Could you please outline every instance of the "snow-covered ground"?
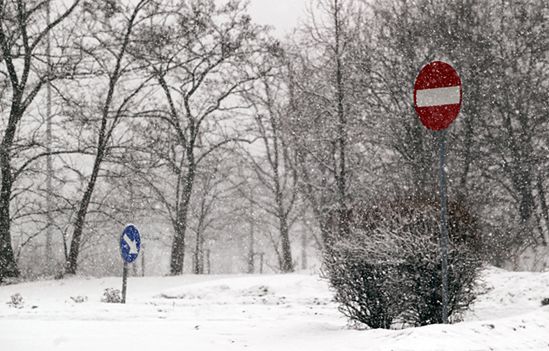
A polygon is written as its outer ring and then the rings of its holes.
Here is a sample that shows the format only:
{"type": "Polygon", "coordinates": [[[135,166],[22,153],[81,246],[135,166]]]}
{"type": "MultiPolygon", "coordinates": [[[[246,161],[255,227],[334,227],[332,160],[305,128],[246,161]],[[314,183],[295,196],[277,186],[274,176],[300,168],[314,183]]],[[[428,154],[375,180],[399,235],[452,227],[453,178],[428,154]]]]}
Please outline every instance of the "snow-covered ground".
{"type": "Polygon", "coordinates": [[[333,302],[327,284],[316,275],[301,274],[281,275],[194,276],[129,278],[127,304],[107,304],[100,301],[105,288],[120,288],[121,278],[76,278],[54,281],[41,281],[0,287],[0,351],[39,350],[190,350],[277,350],[281,351],[378,350],[549,350],[549,306],[541,307],[540,301],[549,295],[549,273],[508,272],[492,268],[485,271],[483,289],[488,292],[478,298],[473,310],[466,314],[464,322],[451,325],[439,325],[399,330],[354,330],[348,327],[346,319],[341,316],[333,302]],[[20,293],[24,300],[21,309],[6,304],[14,293],[20,293]],[[88,301],[76,303],[77,296],[86,297],[88,301]]]}

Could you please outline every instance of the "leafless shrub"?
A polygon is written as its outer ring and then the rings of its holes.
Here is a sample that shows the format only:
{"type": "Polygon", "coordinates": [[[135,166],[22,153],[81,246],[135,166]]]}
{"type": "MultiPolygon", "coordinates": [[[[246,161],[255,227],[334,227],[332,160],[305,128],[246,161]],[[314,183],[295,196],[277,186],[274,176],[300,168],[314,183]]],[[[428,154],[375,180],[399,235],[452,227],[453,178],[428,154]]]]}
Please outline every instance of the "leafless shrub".
{"type": "Polygon", "coordinates": [[[110,288],[106,288],[104,291],[103,298],[102,296],[101,302],[108,303],[121,303],[122,301],[121,293],[119,289],[110,288]]]}
{"type": "MultiPolygon", "coordinates": [[[[352,231],[348,237],[333,238],[331,247],[326,250],[325,271],[336,294],[336,301],[340,303],[340,311],[352,320],[359,321],[373,328],[389,328],[396,322],[414,326],[442,323],[441,268],[438,239],[439,235],[439,208],[436,202],[426,198],[384,201],[375,206],[356,206],[348,213],[352,231]]],[[[480,258],[482,246],[479,242],[478,226],[476,221],[463,204],[451,203],[449,207],[449,218],[448,222],[450,240],[449,257],[449,315],[455,320],[475,299],[475,282],[482,263],[480,258]]]]}
{"type": "Polygon", "coordinates": [[[11,300],[6,303],[11,307],[16,308],[23,308],[24,301],[22,296],[20,293],[16,293],[12,295],[11,295],[10,299],[11,300]]]}

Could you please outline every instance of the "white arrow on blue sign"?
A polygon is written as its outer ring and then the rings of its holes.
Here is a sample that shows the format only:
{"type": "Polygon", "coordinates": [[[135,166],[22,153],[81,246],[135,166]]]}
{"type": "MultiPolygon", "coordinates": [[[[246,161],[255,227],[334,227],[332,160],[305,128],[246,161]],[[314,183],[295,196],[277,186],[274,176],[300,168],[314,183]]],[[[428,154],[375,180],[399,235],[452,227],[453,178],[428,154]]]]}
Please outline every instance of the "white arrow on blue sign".
{"type": "Polygon", "coordinates": [[[128,224],[124,229],[121,235],[120,240],[120,250],[122,258],[125,262],[130,263],[134,261],[137,257],[139,253],[141,245],[140,236],[138,229],[132,224],[128,224]]]}

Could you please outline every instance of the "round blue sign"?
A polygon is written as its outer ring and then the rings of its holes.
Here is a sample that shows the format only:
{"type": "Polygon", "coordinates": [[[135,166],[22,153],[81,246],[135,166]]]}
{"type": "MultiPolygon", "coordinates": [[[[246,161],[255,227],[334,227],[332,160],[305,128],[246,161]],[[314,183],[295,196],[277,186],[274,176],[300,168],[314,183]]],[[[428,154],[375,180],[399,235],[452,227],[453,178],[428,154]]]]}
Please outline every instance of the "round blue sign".
{"type": "Polygon", "coordinates": [[[140,249],[141,244],[139,231],[134,225],[128,224],[124,229],[120,238],[120,249],[121,255],[123,260],[129,263],[133,262],[138,256],[140,249]]]}

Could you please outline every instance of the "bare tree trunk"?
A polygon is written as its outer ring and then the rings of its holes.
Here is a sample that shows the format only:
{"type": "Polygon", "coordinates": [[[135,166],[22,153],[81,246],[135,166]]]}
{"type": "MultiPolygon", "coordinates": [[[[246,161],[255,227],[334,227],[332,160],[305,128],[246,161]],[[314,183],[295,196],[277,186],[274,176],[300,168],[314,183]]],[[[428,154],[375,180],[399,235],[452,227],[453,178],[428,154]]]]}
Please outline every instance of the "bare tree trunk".
{"type": "Polygon", "coordinates": [[[291,247],[290,243],[288,226],[287,222],[287,218],[284,216],[280,221],[281,250],[282,259],[281,270],[286,273],[294,271],[294,266],[292,258],[291,247]]]}
{"type": "Polygon", "coordinates": [[[193,255],[193,274],[204,274],[204,235],[202,231],[202,225],[199,225],[196,235],[195,245],[195,249],[193,255]]]}
{"type": "MultiPolygon", "coordinates": [[[[540,199],[540,203],[542,212],[542,215],[545,221],[546,226],[546,230],[549,226],[549,212],[546,200],[544,187],[543,186],[543,179],[540,172],[538,175],[537,183],[538,193],[540,199]]],[[[548,245],[546,236],[545,235],[542,230],[540,232],[541,239],[543,245],[546,246],[548,245]]]]}
{"type": "Polygon", "coordinates": [[[341,31],[342,27],[340,15],[341,10],[339,0],[334,0],[334,11],[333,15],[335,35],[335,56],[336,64],[335,68],[336,78],[336,98],[338,122],[337,128],[338,132],[339,162],[339,168],[336,172],[336,177],[339,219],[338,224],[338,233],[340,237],[346,236],[349,231],[349,222],[346,198],[346,180],[347,176],[346,161],[347,121],[344,106],[345,93],[344,92],[342,55],[340,39],[342,35],[341,31]]]}
{"type": "Polygon", "coordinates": [[[252,275],[255,271],[255,251],[254,247],[255,243],[254,232],[254,223],[253,219],[251,219],[249,224],[250,230],[249,228],[249,233],[248,254],[248,261],[247,272],[252,275]]]}
{"type": "Polygon", "coordinates": [[[264,257],[265,253],[263,252],[262,252],[258,253],[258,254],[260,258],[260,264],[259,273],[262,274],[263,274],[264,261],[264,257]]]}
{"type": "Polygon", "coordinates": [[[193,274],[204,274],[205,268],[205,254],[204,250],[205,238],[205,234],[209,224],[208,220],[207,220],[211,210],[213,202],[215,201],[216,195],[212,195],[211,192],[215,191],[216,184],[212,184],[212,178],[215,174],[209,174],[204,181],[203,187],[199,192],[201,197],[199,206],[198,219],[196,230],[195,246],[193,254],[193,274]]]}
{"type": "MultiPolygon", "coordinates": [[[[97,180],[103,158],[104,152],[102,145],[98,148],[90,180],[89,181],[80,203],[79,209],[75,221],[73,234],[70,247],[68,259],[66,265],[65,272],[68,274],[75,274],[78,266],[78,259],[80,251],[80,244],[84,226],[89,206],[97,180]]],[[[106,116],[104,116],[105,120],[106,116]]]]}
{"type": "Polygon", "coordinates": [[[182,274],[183,270],[185,249],[185,245],[186,223],[186,213],[184,216],[185,218],[179,218],[176,220],[174,238],[172,245],[171,253],[170,272],[171,275],[177,275],[182,274]]]}
{"type": "Polygon", "coordinates": [[[2,148],[0,150],[1,183],[0,198],[0,282],[7,277],[17,277],[19,273],[12,248],[10,228],[11,223],[10,216],[10,204],[12,188],[12,182],[9,152],[3,142],[2,148]]]}
{"type": "Polygon", "coordinates": [[[184,263],[186,231],[188,223],[188,213],[191,196],[194,183],[196,168],[194,161],[193,149],[188,149],[187,152],[188,162],[189,166],[187,174],[184,181],[185,182],[181,197],[179,208],[175,224],[175,233],[171,251],[170,274],[175,275],[183,274],[184,263]]]}
{"type": "Polygon", "coordinates": [[[209,248],[207,249],[206,250],[206,254],[207,274],[211,274],[211,249],[209,248]]]}
{"type": "Polygon", "coordinates": [[[12,248],[10,226],[11,228],[10,203],[12,194],[13,180],[11,165],[11,160],[10,149],[14,141],[17,124],[21,117],[21,113],[20,109],[21,103],[21,92],[17,86],[13,86],[14,93],[9,120],[0,149],[0,164],[1,178],[0,201],[0,282],[6,277],[15,277],[19,276],[19,272],[12,248]]]}
{"type": "Polygon", "coordinates": [[[301,268],[302,270],[306,270],[308,265],[307,254],[307,236],[305,231],[303,231],[301,237],[301,268]]]}
{"type": "MultiPolygon", "coordinates": [[[[47,98],[46,105],[46,147],[48,154],[46,161],[47,168],[46,181],[46,187],[47,219],[45,253],[45,269],[48,274],[52,274],[55,265],[52,247],[53,215],[53,201],[52,197],[53,193],[53,185],[52,181],[53,177],[53,170],[51,150],[52,136],[52,102],[51,81],[48,81],[46,87],[47,98]]],[[[46,39],[47,65],[48,75],[51,75],[51,38],[49,30],[46,39]]],[[[50,17],[51,5],[48,0],[47,7],[47,24],[50,25],[51,21],[50,17]]]]}
{"type": "Polygon", "coordinates": [[[519,211],[521,224],[525,224],[531,219],[534,205],[534,201],[532,192],[531,187],[531,181],[530,172],[519,172],[519,176],[516,182],[520,198],[519,203],[519,211]]]}
{"type": "Polygon", "coordinates": [[[275,201],[279,226],[280,239],[281,243],[280,268],[283,273],[293,272],[294,270],[289,234],[288,217],[287,210],[284,205],[283,200],[283,195],[281,187],[281,178],[279,172],[279,142],[276,129],[274,131],[273,143],[274,149],[274,162],[271,162],[273,170],[273,178],[275,189],[275,201]]]}
{"type": "Polygon", "coordinates": [[[199,253],[198,257],[199,261],[199,274],[204,274],[205,272],[205,252],[204,250],[205,238],[203,234],[200,236],[199,247],[199,253]]]}
{"type": "Polygon", "coordinates": [[[192,266],[193,274],[201,274],[200,269],[200,238],[201,234],[200,232],[200,228],[197,229],[195,241],[195,246],[192,259],[192,266]]]}

